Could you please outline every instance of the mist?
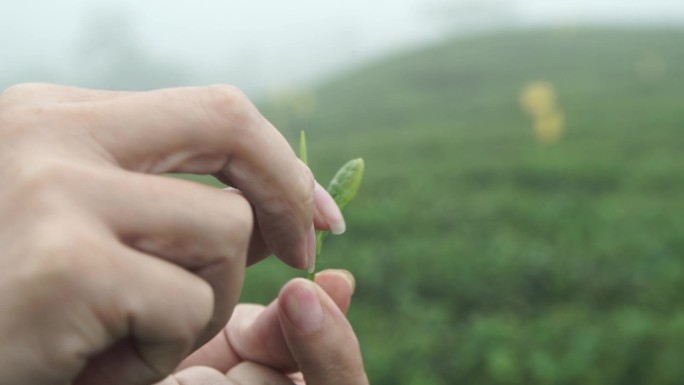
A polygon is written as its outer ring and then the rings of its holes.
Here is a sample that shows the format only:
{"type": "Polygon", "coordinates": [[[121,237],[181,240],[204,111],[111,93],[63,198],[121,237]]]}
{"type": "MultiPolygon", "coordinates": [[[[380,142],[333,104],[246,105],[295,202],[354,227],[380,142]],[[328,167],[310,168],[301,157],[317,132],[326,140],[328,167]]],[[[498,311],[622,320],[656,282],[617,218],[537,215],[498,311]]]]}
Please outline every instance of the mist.
{"type": "Polygon", "coordinates": [[[298,0],[283,2],[273,0],[235,1],[148,1],[66,0],[58,2],[29,0],[21,2],[4,2],[0,7],[0,43],[4,48],[0,56],[0,88],[26,81],[47,81],[88,87],[138,90],[169,86],[232,83],[257,96],[279,89],[310,86],[341,71],[396,51],[454,36],[462,36],[499,30],[556,26],[565,27],[595,26],[684,27],[684,5],[677,1],[627,1],[597,0],[592,1],[438,0],[392,0],[329,2],[298,0]]]}

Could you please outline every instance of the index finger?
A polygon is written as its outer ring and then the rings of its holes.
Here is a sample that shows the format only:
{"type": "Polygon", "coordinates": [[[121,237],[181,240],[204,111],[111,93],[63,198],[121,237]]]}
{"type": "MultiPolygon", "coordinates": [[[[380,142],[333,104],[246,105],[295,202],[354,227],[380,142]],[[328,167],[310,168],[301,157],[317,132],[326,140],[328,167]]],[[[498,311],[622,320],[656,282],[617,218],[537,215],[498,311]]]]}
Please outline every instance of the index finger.
{"type": "Polygon", "coordinates": [[[227,85],[195,88],[180,88],[130,94],[122,97],[88,102],[88,121],[93,122],[92,135],[117,163],[126,169],[151,173],[184,172],[214,175],[240,190],[254,207],[261,232],[269,249],[281,259],[294,267],[305,268],[307,263],[307,238],[313,220],[314,206],[314,179],[310,170],[298,159],[286,140],[278,131],[238,89],[227,85]]]}

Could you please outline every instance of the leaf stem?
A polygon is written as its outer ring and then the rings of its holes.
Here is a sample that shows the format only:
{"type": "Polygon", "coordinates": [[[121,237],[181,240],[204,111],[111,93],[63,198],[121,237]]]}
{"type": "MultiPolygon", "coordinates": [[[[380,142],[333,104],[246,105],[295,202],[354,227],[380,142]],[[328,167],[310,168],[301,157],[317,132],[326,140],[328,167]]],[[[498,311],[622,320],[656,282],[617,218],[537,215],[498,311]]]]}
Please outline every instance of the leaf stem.
{"type": "MultiPolygon", "coordinates": [[[[306,137],[305,131],[300,131],[299,156],[300,160],[306,165],[308,165],[308,155],[306,137]]],[[[316,235],[316,241],[317,245],[316,254],[317,258],[320,254],[320,247],[322,243],[321,233],[319,230],[316,235]]],[[[307,274],[307,278],[312,281],[315,281],[316,272],[315,271],[315,264],[313,270],[307,274]]]]}
{"type": "Polygon", "coordinates": [[[300,137],[299,156],[300,160],[306,165],[308,165],[308,155],[305,130],[304,132],[303,129],[300,133],[300,137]]]}

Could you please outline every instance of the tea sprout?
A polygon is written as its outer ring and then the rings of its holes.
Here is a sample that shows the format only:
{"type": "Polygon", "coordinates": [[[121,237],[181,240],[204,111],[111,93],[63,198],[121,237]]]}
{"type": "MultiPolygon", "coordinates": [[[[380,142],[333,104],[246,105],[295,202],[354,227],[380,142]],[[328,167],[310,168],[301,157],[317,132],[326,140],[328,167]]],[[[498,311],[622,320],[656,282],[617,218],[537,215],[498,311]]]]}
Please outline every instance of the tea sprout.
{"type": "MultiPolygon", "coordinates": [[[[328,191],[340,209],[343,210],[355,197],[360,187],[365,169],[364,159],[360,158],[356,158],[349,161],[340,168],[332,179],[327,188],[328,191]]],[[[324,240],[330,232],[320,230],[316,232],[316,261],[318,261],[321,253],[324,240]]],[[[308,162],[307,148],[305,132],[301,130],[299,153],[300,158],[306,165],[308,162]]],[[[315,280],[316,268],[315,263],[312,268],[308,273],[308,279],[315,280]]]]}

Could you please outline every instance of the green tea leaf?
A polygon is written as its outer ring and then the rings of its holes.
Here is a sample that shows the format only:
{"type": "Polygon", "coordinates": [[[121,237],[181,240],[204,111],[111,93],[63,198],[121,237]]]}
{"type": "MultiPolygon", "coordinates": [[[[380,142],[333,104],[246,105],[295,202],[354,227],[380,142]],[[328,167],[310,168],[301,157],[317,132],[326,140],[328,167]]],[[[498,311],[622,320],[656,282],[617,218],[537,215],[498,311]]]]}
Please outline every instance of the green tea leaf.
{"type": "MultiPolygon", "coordinates": [[[[353,199],[356,195],[360,187],[365,170],[365,164],[362,158],[358,158],[350,161],[341,167],[332,179],[327,189],[330,194],[342,211],[353,199]]],[[[304,131],[300,131],[299,157],[304,163],[308,165],[308,159],[306,139],[306,135],[304,131]]],[[[317,256],[320,256],[324,239],[330,233],[327,231],[317,231],[316,237],[317,249],[317,256]]],[[[315,277],[315,265],[312,271],[308,273],[308,279],[314,281],[315,277]]]]}
{"type": "MultiPolygon", "coordinates": [[[[365,170],[365,164],[363,158],[357,158],[348,162],[340,168],[331,181],[327,189],[342,211],[354,198],[358,192],[362,181],[365,170]]],[[[324,239],[329,235],[329,231],[320,231],[316,233],[317,249],[317,255],[320,256],[322,249],[324,239]]]]}
{"type": "Polygon", "coordinates": [[[365,169],[365,164],[363,158],[358,158],[350,161],[340,168],[330,183],[327,189],[340,208],[342,210],[356,195],[362,182],[365,169]]]}

